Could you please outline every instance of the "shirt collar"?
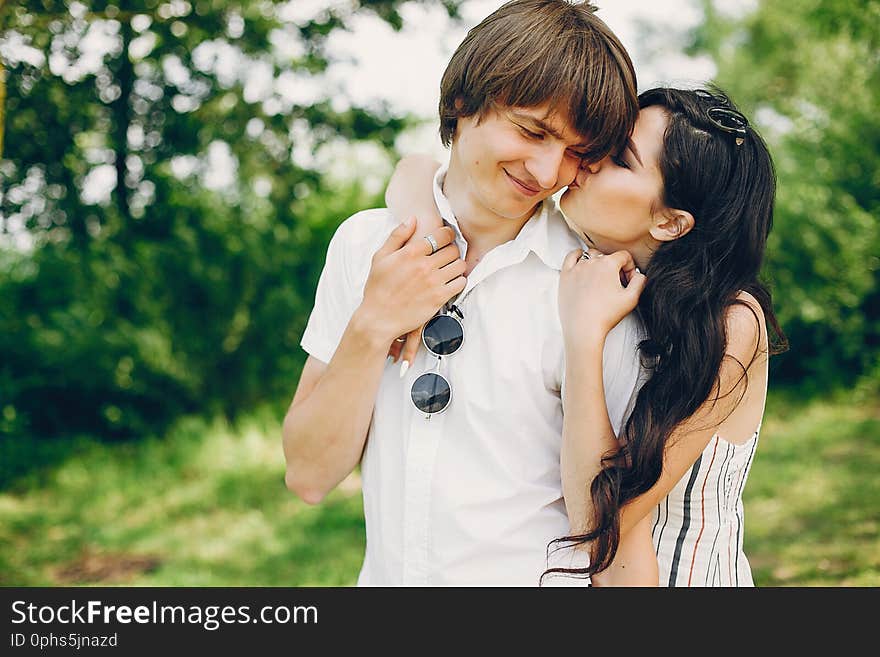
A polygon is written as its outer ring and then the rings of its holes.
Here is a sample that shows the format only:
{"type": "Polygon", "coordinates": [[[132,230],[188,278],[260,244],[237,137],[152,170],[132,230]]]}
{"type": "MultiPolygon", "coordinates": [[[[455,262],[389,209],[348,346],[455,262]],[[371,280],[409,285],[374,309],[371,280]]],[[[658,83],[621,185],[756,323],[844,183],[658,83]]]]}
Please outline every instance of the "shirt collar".
{"type": "MultiPolygon", "coordinates": [[[[548,267],[560,271],[566,254],[580,245],[579,240],[570,230],[553,196],[542,202],[541,206],[526,223],[513,241],[523,252],[523,258],[528,251],[534,252],[548,267]]],[[[448,163],[441,166],[434,176],[433,185],[434,198],[436,206],[442,219],[455,230],[458,239],[466,243],[449,201],[443,192],[443,185],[448,168],[448,163]]]]}

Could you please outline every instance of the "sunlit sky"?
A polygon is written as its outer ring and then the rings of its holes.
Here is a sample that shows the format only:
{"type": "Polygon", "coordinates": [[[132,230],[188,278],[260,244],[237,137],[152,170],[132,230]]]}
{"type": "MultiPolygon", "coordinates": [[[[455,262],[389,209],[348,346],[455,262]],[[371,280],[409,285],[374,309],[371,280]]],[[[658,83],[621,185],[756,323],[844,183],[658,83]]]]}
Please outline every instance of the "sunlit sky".
{"type": "MultiPolygon", "coordinates": [[[[352,18],[351,30],[332,33],[328,48],[336,60],[322,86],[338,97],[360,104],[387,103],[392,110],[409,111],[426,118],[426,125],[401,136],[397,145],[401,153],[428,152],[443,160],[447,155],[437,136],[436,110],[439,97],[439,83],[447,61],[468,30],[501,5],[503,0],[466,0],[462,8],[463,20],[459,23],[449,20],[442,7],[408,4],[403,7],[404,28],[398,33],[367,11],[352,18]]],[[[715,75],[715,66],[708,57],[687,57],[682,51],[686,32],[701,22],[702,12],[694,0],[594,0],[599,15],[620,38],[629,51],[636,67],[640,90],[659,84],[690,86],[710,80],[715,75]],[[644,26],[652,28],[650,33],[645,33],[644,26]]],[[[351,166],[351,159],[332,149],[327,149],[319,159],[322,165],[342,177],[359,177],[371,187],[380,182],[389,169],[382,162],[371,157],[368,148],[355,149],[355,157],[361,166],[351,166]]],[[[325,2],[297,0],[298,18],[314,15],[325,2]]],[[[738,12],[754,3],[749,0],[728,0],[723,3],[726,12],[738,12]]]]}
{"type": "MultiPolygon", "coordinates": [[[[447,19],[442,8],[411,4],[403,6],[404,28],[399,33],[366,12],[354,18],[351,31],[333,33],[330,50],[337,56],[351,61],[338,63],[332,73],[333,83],[344,83],[347,93],[359,100],[385,98],[395,107],[406,108],[427,116],[433,116],[438,98],[439,81],[448,58],[469,29],[502,4],[499,0],[465,0],[462,11],[464,19],[459,25],[447,19]]],[[[681,54],[680,40],[675,33],[681,33],[699,23],[701,13],[692,0],[608,0],[595,2],[599,15],[621,39],[630,52],[640,76],[640,87],[657,81],[672,82],[679,79],[703,79],[714,74],[714,68],[709,60],[689,58],[681,54]],[[659,34],[646,43],[640,38],[640,21],[658,29],[659,34]]]]}

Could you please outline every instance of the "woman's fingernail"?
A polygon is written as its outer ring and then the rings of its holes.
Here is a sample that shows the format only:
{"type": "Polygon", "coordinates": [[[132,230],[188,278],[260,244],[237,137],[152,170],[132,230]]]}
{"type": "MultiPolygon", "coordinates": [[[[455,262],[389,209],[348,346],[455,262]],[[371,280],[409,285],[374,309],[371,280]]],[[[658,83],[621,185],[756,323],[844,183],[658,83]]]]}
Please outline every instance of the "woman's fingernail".
{"type": "Polygon", "coordinates": [[[401,365],[400,370],[400,375],[399,373],[400,378],[403,378],[406,373],[408,369],[410,364],[408,360],[404,360],[401,365]]]}

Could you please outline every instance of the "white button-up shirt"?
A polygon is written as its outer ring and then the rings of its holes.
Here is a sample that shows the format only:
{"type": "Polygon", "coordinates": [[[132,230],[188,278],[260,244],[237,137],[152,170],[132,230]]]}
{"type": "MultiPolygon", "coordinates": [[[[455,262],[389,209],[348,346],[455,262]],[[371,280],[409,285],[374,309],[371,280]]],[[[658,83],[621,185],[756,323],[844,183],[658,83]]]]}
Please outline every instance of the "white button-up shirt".
{"type": "MultiPolygon", "coordinates": [[[[463,347],[439,363],[439,370],[450,382],[453,400],[445,411],[428,418],[413,406],[409,394],[414,379],[426,371],[437,371],[438,361],[422,347],[403,380],[398,365],[388,363],[380,385],[361,466],[367,550],[357,584],[389,586],[496,585],[535,586],[548,565],[573,565],[570,549],[563,561],[547,560],[547,543],[570,532],[561,487],[560,455],[563,413],[561,394],[564,375],[564,348],[556,304],[559,274],[565,254],[583,245],[571,232],[550,199],[525,224],[516,238],[489,251],[473,270],[456,303],[463,313],[463,347]]],[[[355,309],[361,303],[372,256],[398,222],[387,209],[373,209],[355,214],[340,225],[330,244],[312,312],[301,345],[311,356],[328,363],[355,309]]],[[[631,314],[608,335],[604,356],[605,390],[613,426],[617,432],[637,390],[640,325],[631,314]]],[[[467,246],[442,189],[445,166],[434,180],[435,199],[442,218],[457,231],[456,242],[464,258],[467,246]]]]}

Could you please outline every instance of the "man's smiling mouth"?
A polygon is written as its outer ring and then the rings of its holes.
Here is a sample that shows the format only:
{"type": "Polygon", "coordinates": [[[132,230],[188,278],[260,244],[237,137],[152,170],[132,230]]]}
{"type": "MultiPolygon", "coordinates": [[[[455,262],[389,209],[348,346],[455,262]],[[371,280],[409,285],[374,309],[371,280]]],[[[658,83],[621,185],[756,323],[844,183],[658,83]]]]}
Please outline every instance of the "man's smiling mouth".
{"type": "Polygon", "coordinates": [[[505,169],[503,169],[505,174],[508,176],[512,183],[526,195],[531,196],[537,195],[540,191],[540,189],[536,189],[532,186],[528,185],[516,177],[511,174],[505,169]]]}

